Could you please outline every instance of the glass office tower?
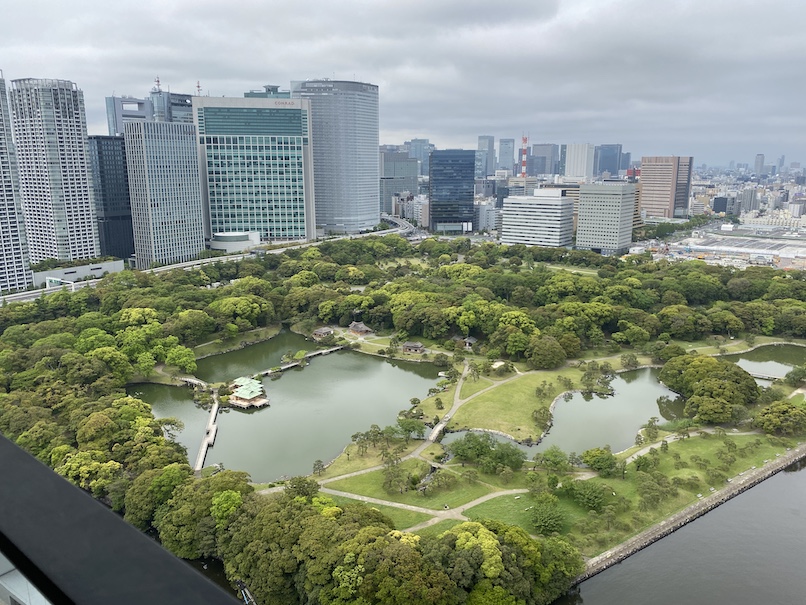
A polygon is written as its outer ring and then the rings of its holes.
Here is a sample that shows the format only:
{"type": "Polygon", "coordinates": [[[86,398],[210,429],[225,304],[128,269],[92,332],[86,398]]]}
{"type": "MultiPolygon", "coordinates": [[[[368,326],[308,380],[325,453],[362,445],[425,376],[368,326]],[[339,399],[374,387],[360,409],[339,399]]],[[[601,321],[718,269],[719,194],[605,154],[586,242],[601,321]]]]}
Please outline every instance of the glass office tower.
{"type": "Polygon", "coordinates": [[[311,130],[313,153],[316,219],[316,226],[328,233],[356,233],[373,229],[380,221],[379,186],[379,113],[378,86],[368,83],[332,80],[312,80],[292,83],[292,97],[306,99],[311,102],[311,130]]]}
{"type": "Polygon", "coordinates": [[[472,230],[474,190],[474,180],[476,152],[471,150],[438,150],[431,153],[429,165],[430,230],[437,233],[462,233],[472,230]]]}
{"type": "Polygon", "coordinates": [[[199,141],[199,161],[202,171],[206,235],[230,232],[258,232],[263,242],[315,239],[313,164],[310,136],[309,101],[305,99],[273,98],[233,98],[193,97],[193,106],[199,141]]]}

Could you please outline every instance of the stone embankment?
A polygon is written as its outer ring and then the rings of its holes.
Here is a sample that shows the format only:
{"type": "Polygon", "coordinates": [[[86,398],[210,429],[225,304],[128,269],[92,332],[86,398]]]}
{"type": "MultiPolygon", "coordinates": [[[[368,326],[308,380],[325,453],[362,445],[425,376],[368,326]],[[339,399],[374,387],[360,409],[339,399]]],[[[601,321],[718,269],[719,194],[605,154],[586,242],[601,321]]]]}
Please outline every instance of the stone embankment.
{"type": "Polygon", "coordinates": [[[589,560],[586,571],[575,579],[572,585],[574,586],[598,574],[643,549],[761,482],[778,473],[788,466],[806,457],[806,445],[800,445],[767,463],[761,468],[744,472],[724,487],[621,544],[589,560]]]}

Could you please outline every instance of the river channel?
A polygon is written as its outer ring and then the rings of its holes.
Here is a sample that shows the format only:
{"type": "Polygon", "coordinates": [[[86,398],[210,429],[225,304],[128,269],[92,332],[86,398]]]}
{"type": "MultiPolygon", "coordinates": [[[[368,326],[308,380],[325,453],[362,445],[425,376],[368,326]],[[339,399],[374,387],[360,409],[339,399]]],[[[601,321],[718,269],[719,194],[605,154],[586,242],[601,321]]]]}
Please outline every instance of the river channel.
{"type": "MultiPolygon", "coordinates": [[[[411,397],[424,398],[437,379],[437,369],[431,364],[387,360],[350,351],[344,351],[313,359],[305,369],[287,371],[280,378],[263,380],[270,402],[270,407],[249,411],[222,409],[218,418],[218,431],[215,444],[208,452],[205,464],[221,463],[228,469],[247,471],[255,482],[270,482],[282,477],[310,473],[315,459],[327,462],[337,456],[356,432],[366,430],[373,424],[384,426],[395,423],[398,411],[408,408],[411,397]]],[[[288,350],[313,349],[312,343],[295,334],[283,333],[273,339],[235,351],[200,360],[197,376],[212,382],[229,380],[278,365],[280,356],[288,350]]],[[[156,417],[178,417],[186,426],[176,439],[185,446],[191,459],[195,459],[207,420],[207,412],[193,403],[188,389],[163,385],[137,384],[129,390],[152,405],[156,417]]]]}

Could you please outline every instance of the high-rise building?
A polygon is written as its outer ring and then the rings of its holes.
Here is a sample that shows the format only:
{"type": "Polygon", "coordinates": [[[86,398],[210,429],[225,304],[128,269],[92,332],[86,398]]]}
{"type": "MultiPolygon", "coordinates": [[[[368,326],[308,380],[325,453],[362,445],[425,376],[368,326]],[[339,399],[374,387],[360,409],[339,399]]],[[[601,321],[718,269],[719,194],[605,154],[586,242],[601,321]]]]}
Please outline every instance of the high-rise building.
{"type": "Polygon", "coordinates": [[[595,146],[591,144],[569,144],[565,146],[566,150],[565,159],[565,168],[563,175],[570,178],[591,178],[594,173],[594,160],[595,146]]]}
{"type": "Polygon", "coordinates": [[[417,195],[418,185],[419,163],[415,158],[411,158],[407,153],[397,152],[381,152],[380,157],[380,211],[391,215],[393,211],[392,199],[395,195],[407,192],[412,196],[417,195]]]}
{"type": "Polygon", "coordinates": [[[478,138],[478,151],[482,152],[486,152],[484,168],[484,173],[478,178],[484,178],[493,175],[495,172],[496,167],[495,146],[495,137],[488,135],[480,135],[478,138]]]}
{"type": "Polygon", "coordinates": [[[45,259],[72,260],[97,257],[99,253],[97,225],[88,164],[86,120],[83,93],[72,81],[30,78],[12,81],[11,100],[13,130],[19,165],[20,190],[31,264],[37,263],[45,259]]]}
{"type": "Polygon", "coordinates": [[[631,164],[631,152],[622,152],[621,157],[620,169],[625,171],[629,169],[631,164]]]}
{"type": "Polygon", "coordinates": [[[607,255],[624,253],[629,249],[632,238],[633,219],[635,204],[635,186],[630,183],[615,183],[584,184],[580,186],[580,191],[576,243],[578,249],[592,250],[607,255]]]}
{"type": "Polygon", "coordinates": [[[124,137],[93,135],[88,138],[89,162],[93,186],[101,255],[128,259],[134,252],[134,246],[131,209],[124,137]]]}
{"type": "Polygon", "coordinates": [[[536,174],[558,174],[559,154],[559,146],[555,144],[544,143],[542,144],[534,144],[532,147],[532,155],[535,159],[535,168],[536,174]]]}
{"type": "Polygon", "coordinates": [[[651,157],[642,157],[640,177],[640,205],[642,213],[646,216],[671,218],[676,217],[685,217],[687,213],[693,162],[693,158],[689,156],[653,156],[651,157]]]}
{"type": "Polygon", "coordinates": [[[765,160],[765,154],[757,154],[755,157],[754,169],[754,173],[758,176],[764,174],[765,160]]]}
{"type": "Polygon", "coordinates": [[[12,137],[10,115],[5,81],[0,70],[0,292],[4,292],[25,289],[33,280],[28,264],[28,253],[22,206],[19,194],[19,186],[16,155],[12,137]]]}
{"type": "Polygon", "coordinates": [[[742,190],[737,197],[738,197],[741,210],[742,213],[750,212],[759,209],[759,201],[756,188],[749,187],[742,190]]]}
{"type": "Polygon", "coordinates": [[[572,245],[573,235],[574,200],[566,195],[566,189],[536,189],[533,195],[508,197],[503,200],[503,221],[501,235],[501,243],[509,245],[521,244],[548,247],[563,247],[572,245]]]}
{"type": "Polygon", "coordinates": [[[125,123],[132,121],[153,121],[154,117],[154,109],[151,99],[139,99],[132,97],[117,97],[114,96],[105,98],[108,128],[108,134],[111,136],[123,136],[125,123]]]}
{"type": "Polygon", "coordinates": [[[499,139],[498,169],[508,170],[512,171],[513,169],[515,158],[515,140],[510,138],[505,139],[499,139]]]}
{"type": "Polygon", "coordinates": [[[230,98],[196,96],[192,101],[199,142],[198,148],[205,217],[205,235],[209,238],[215,233],[238,232],[258,232],[262,242],[315,239],[313,158],[310,140],[310,105],[308,100],[277,97],[230,98]]]}
{"type": "Polygon", "coordinates": [[[291,96],[290,91],[281,91],[279,86],[275,85],[264,85],[262,90],[252,90],[244,93],[244,98],[290,98],[291,96]]]}
{"type": "Polygon", "coordinates": [[[413,139],[406,143],[409,150],[409,157],[417,159],[419,163],[419,175],[424,176],[429,174],[429,159],[431,152],[435,150],[435,146],[430,143],[428,139],[413,139]]]}
{"type": "Polygon", "coordinates": [[[312,80],[292,83],[292,97],[310,100],[313,150],[316,218],[316,226],[330,233],[356,233],[373,229],[380,222],[379,185],[379,110],[378,87],[368,83],[332,80],[312,80]]]}
{"type": "Polygon", "coordinates": [[[613,176],[617,176],[621,168],[622,154],[622,144],[604,144],[596,147],[594,173],[596,175],[600,175],[604,173],[608,173],[613,176]]]}
{"type": "Polygon", "coordinates": [[[153,120],[159,122],[182,123],[193,123],[192,99],[193,95],[163,91],[158,87],[153,89],[150,95],[151,103],[153,107],[153,120]]]}
{"type": "Polygon", "coordinates": [[[452,149],[454,150],[439,150],[431,153],[429,178],[430,230],[437,233],[462,233],[472,230],[474,193],[475,151],[452,149]]]}
{"type": "Polygon", "coordinates": [[[196,130],[193,124],[154,122],[131,122],[125,125],[125,139],[136,262],[137,268],[144,269],[154,265],[167,264],[192,260],[204,249],[204,231],[196,130]]]}

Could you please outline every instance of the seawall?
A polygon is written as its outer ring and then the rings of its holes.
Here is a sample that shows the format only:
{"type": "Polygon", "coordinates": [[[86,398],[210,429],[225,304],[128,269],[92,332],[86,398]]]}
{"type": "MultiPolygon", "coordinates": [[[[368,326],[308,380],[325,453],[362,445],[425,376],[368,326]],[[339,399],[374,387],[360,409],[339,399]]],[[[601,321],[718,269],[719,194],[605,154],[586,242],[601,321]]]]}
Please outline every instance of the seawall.
{"type": "Polygon", "coordinates": [[[767,463],[763,467],[746,472],[721,489],[701,499],[677,513],[617,546],[593,558],[588,561],[586,571],[572,582],[573,587],[615,565],[724,503],[781,471],[788,466],[806,457],[806,445],[799,445],[790,451],[767,463]]]}

